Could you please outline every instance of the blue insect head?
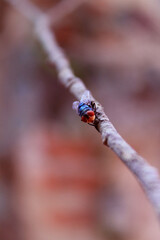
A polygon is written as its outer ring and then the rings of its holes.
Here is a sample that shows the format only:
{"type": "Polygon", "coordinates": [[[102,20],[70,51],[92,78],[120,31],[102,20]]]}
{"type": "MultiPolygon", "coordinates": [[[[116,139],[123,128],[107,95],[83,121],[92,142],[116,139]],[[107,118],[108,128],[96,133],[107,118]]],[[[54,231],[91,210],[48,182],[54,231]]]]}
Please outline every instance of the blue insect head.
{"type": "Polygon", "coordinates": [[[81,117],[86,115],[88,111],[93,111],[91,107],[84,103],[80,103],[78,107],[78,112],[81,117]]]}

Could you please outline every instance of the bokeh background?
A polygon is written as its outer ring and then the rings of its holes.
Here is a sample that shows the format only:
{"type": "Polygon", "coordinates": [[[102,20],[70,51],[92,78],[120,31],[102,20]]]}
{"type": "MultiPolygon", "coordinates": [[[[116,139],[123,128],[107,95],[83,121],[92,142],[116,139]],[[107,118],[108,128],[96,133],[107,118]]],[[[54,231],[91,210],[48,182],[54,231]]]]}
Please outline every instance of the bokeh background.
{"type": "MultiPolygon", "coordinates": [[[[160,232],[156,217],[151,206],[134,177],[111,150],[102,145],[100,136],[94,128],[82,123],[71,107],[74,99],[58,82],[56,71],[47,64],[47,59],[42,48],[35,37],[31,24],[19,13],[8,4],[1,0],[0,5],[0,240],[7,240],[136,240],[160,240],[160,232]]],[[[147,159],[149,163],[160,169],[160,6],[160,2],[156,0],[87,0],[79,5],[73,12],[56,22],[54,28],[57,39],[67,55],[77,76],[81,77],[93,94],[102,104],[108,116],[119,132],[136,150],[140,154],[147,159]]],[[[62,2],[58,0],[34,0],[35,4],[45,11],[62,2]]],[[[69,6],[74,1],[66,0],[69,6]]]]}

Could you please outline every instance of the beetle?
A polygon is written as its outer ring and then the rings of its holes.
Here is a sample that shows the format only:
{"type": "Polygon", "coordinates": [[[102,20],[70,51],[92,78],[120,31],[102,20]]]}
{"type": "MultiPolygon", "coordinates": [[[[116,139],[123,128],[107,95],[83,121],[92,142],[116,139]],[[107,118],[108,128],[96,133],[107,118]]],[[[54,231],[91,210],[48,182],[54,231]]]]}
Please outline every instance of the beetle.
{"type": "Polygon", "coordinates": [[[82,96],[80,101],[77,101],[73,102],[73,103],[72,107],[81,118],[81,122],[82,121],[89,124],[94,126],[94,124],[96,117],[95,115],[96,111],[95,103],[92,100],[91,94],[90,91],[86,90],[82,96]]]}

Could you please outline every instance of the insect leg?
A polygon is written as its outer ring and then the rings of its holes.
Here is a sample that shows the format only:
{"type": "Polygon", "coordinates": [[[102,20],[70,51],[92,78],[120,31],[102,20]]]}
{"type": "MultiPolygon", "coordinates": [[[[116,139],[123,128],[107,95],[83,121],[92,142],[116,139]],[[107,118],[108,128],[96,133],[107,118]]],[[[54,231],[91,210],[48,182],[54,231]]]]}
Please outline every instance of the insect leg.
{"type": "Polygon", "coordinates": [[[91,126],[95,126],[95,125],[91,123],[87,123],[91,126]]]}

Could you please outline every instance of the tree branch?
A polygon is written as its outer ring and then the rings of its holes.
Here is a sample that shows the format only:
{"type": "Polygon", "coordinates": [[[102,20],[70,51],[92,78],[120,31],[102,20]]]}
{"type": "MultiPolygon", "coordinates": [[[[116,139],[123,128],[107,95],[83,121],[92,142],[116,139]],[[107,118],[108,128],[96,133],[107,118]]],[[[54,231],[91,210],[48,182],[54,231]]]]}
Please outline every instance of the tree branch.
{"type": "MultiPolygon", "coordinates": [[[[160,222],[160,181],[157,170],[153,167],[148,164],[142,157],[138,155],[134,149],[132,149],[118,133],[104,112],[102,106],[93,98],[96,104],[96,109],[98,121],[96,128],[101,134],[103,143],[114,151],[116,154],[135,176],[140,183],[144,191],[148,197],[157,214],[160,222]]],[[[32,21],[36,35],[46,53],[51,64],[54,64],[57,70],[59,79],[62,84],[79,100],[84,92],[87,90],[84,84],[81,79],[77,78],[74,74],[71,68],[68,60],[56,41],[54,34],[50,29],[50,21],[48,15],[43,13],[29,2],[25,0],[5,0],[15,7],[31,21],[32,21]]]]}
{"type": "Polygon", "coordinates": [[[48,14],[47,14],[50,20],[50,23],[52,23],[52,25],[63,19],[65,17],[74,11],[81,5],[84,3],[90,1],[88,0],[63,0],[50,10],[48,12],[48,14]]]}

